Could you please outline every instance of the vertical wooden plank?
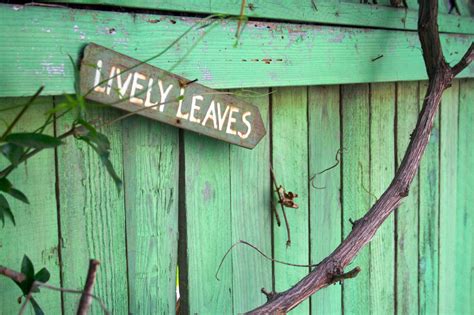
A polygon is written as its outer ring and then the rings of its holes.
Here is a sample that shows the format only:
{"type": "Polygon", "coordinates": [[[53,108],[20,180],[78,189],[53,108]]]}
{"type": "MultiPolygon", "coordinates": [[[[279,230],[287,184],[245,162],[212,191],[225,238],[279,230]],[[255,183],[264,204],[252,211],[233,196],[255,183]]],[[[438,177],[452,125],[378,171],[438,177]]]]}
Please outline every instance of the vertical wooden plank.
{"type": "MultiPolygon", "coordinates": [[[[316,264],[329,255],[341,243],[341,224],[342,214],[340,194],[341,182],[340,178],[341,170],[341,165],[322,174],[315,175],[336,163],[335,159],[336,153],[341,147],[340,140],[340,86],[320,86],[310,87],[308,91],[308,124],[309,164],[310,176],[315,176],[313,183],[309,186],[310,200],[310,223],[312,228],[310,232],[310,250],[311,264],[316,264]]],[[[319,292],[311,297],[311,314],[342,314],[341,298],[342,286],[334,285],[319,292]]]]}
{"type": "MultiPolygon", "coordinates": [[[[270,135],[268,133],[255,148],[251,150],[235,146],[230,146],[231,199],[232,223],[232,241],[244,240],[250,242],[269,255],[271,255],[271,220],[270,201],[271,191],[269,169],[270,171],[270,135]]],[[[241,314],[254,308],[266,302],[265,296],[260,292],[260,288],[264,287],[270,291],[272,287],[272,263],[264,258],[254,251],[248,248],[241,247],[236,249],[232,252],[233,280],[233,297],[234,313],[241,314]]],[[[242,98],[258,107],[267,130],[269,131],[269,100],[268,89],[254,89],[256,94],[248,97],[242,98]]]]}
{"type": "MultiPolygon", "coordinates": [[[[419,310],[421,314],[438,314],[438,274],[439,254],[438,250],[439,242],[439,158],[440,132],[440,126],[439,115],[437,115],[434,122],[429,142],[420,163],[419,176],[419,263],[418,275],[419,283],[419,310]]],[[[419,109],[420,111],[427,89],[427,81],[419,82],[419,109]]]]}
{"type": "MultiPolygon", "coordinates": [[[[390,83],[371,84],[370,103],[370,180],[371,204],[375,203],[376,199],[380,197],[389,185],[395,173],[394,167],[395,150],[394,134],[395,108],[395,83],[390,83]]],[[[390,314],[394,312],[395,297],[394,292],[394,259],[394,215],[390,215],[377,232],[370,244],[370,310],[375,314],[390,314]]]]}
{"type": "MultiPolygon", "coordinates": [[[[291,230],[292,246],[286,247],[287,235],[282,215],[282,225],[279,227],[274,223],[274,254],[275,258],[283,261],[304,264],[309,263],[308,196],[308,164],[307,131],[307,87],[293,87],[291,88],[278,88],[272,96],[272,138],[273,168],[279,185],[283,186],[287,190],[298,194],[296,201],[299,206],[298,210],[287,208],[286,211],[291,230]]],[[[277,292],[288,289],[308,273],[308,269],[275,264],[275,288],[277,292]]],[[[309,302],[304,302],[296,310],[296,314],[300,313],[305,314],[309,312],[309,302]]]]}
{"type": "MultiPolygon", "coordinates": [[[[397,255],[396,264],[396,276],[397,314],[414,314],[418,313],[418,209],[419,191],[418,176],[416,176],[411,185],[409,195],[395,212],[396,218],[396,251],[397,255]]],[[[400,164],[407,149],[410,140],[410,136],[415,128],[417,121],[419,104],[419,86],[418,82],[399,82],[397,85],[397,107],[396,130],[397,166],[400,164]]]]}
{"type": "MultiPolygon", "coordinates": [[[[123,191],[119,194],[114,183],[94,150],[81,141],[72,138],[67,140],[65,145],[58,148],[58,173],[60,185],[61,226],[62,238],[62,272],[64,286],[68,288],[80,288],[85,284],[89,258],[98,259],[101,263],[98,273],[94,293],[103,299],[107,307],[115,314],[128,314],[126,245],[125,234],[125,217],[123,191]]],[[[121,124],[116,123],[99,130],[108,137],[111,143],[111,160],[118,175],[122,174],[122,137],[121,124]]],[[[102,122],[112,120],[123,113],[116,110],[108,109],[95,110],[89,110],[88,117],[102,122]]],[[[64,294],[64,312],[69,314],[75,312],[79,298],[74,295],[64,294]]],[[[68,131],[75,117],[71,114],[58,122],[57,127],[57,133],[68,131]]],[[[92,309],[95,314],[101,312],[97,303],[93,303],[92,309]]]]}
{"type": "MultiPolygon", "coordinates": [[[[355,221],[363,216],[369,208],[371,195],[368,193],[370,168],[369,157],[369,88],[367,84],[357,84],[342,86],[342,145],[344,149],[343,158],[343,229],[344,237],[348,235],[352,228],[351,220],[355,221]]],[[[359,266],[363,270],[356,278],[343,283],[343,296],[344,314],[367,314],[370,310],[370,289],[369,276],[370,256],[369,245],[363,249],[352,263],[352,266],[359,266]]]]}
{"type": "Polygon", "coordinates": [[[223,264],[219,274],[220,282],[215,277],[216,271],[223,256],[231,245],[232,239],[231,205],[230,200],[229,144],[190,132],[184,131],[185,165],[185,200],[187,227],[187,282],[189,302],[189,313],[194,314],[227,314],[232,313],[232,259],[227,259],[223,264]]]}
{"type": "MultiPolygon", "coordinates": [[[[53,149],[46,149],[14,170],[8,178],[16,188],[20,190],[28,197],[31,204],[27,205],[7,196],[9,202],[16,221],[16,227],[5,217],[5,227],[0,226],[0,263],[15,270],[20,270],[22,259],[25,254],[31,259],[37,271],[44,267],[48,269],[51,275],[50,284],[60,286],[60,266],[58,250],[57,206],[55,188],[55,165],[53,149]]],[[[45,120],[45,112],[52,108],[52,98],[41,97],[37,99],[16,126],[13,132],[31,132],[42,125],[45,120]]],[[[17,299],[21,295],[21,291],[11,280],[0,276],[0,314],[17,314],[20,308],[17,299]]],[[[61,302],[60,297],[57,293],[42,289],[41,293],[33,295],[38,303],[46,313],[61,313],[61,302]]],[[[3,133],[6,127],[2,122],[11,123],[21,108],[1,112],[0,133],[3,133]]],[[[0,110],[12,106],[25,104],[30,99],[26,98],[5,98],[0,100],[0,110]]],[[[10,164],[1,156],[0,161],[0,170],[10,164]]],[[[53,129],[51,124],[44,133],[53,134],[53,129]]],[[[32,308],[28,308],[29,313],[33,314],[32,308]]]]}
{"type": "Polygon", "coordinates": [[[472,140],[472,136],[474,133],[474,80],[460,80],[460,87],[459,111],[458,158],[457,211],[456,234],[456,297],[455,314],[472,314],[474,311],[474,302],[472,295],[474,291],[474,287],[472,282],[474,271],[474,261],[472,260],[473,240],[474,195],[471,190],[474,186],[474,172],[472,171],[474,146],[472,140]],[[470,269],[470,277],[465,275],[470,269]]]}
{"type": "Polygon", "coordinates": [[[439,314],[455,314],[456,290],[456,239],[457,205],[456,201],[457,183],[457,166],[458,110],[459,82],[454,80],[451,88],[447,89],[443,95],[441,107],[440,170],[440,214],[439,231],[440,235],[439,248],[439,314]]]}
{"type": "MultiPolygon", "coordinates": [[[[309,171],[310,177],[315,176],[309,187],[310,215],[311,228],[310,235],[310,247],[311,264],[316,264],[330,254],[341,243],[341,217],[342,213],[341,206],[341,176],[340,165],[333,169],[322,174],[316,174],[336,163],[335,158],[337,152],[341,147],[339,100],[339,85],[319,86],[310,87],[308,91],[308,129],[309,171]]],[[[311,297],[311,314],[342,314],[341,293],[343,288],[339,285],[334,285],[317,293],[311,297]]]]}
{"type": "Polygon", "coordinates": [[[178,225],[178,184],[179,162],[178,129],[173,127],[150,120],[143,117],[130,117],[123,121],[123,150],[125,187],[126,225],[130,310],[131,314],[140,314],[175,313],[176,299],[176,280],[178,225]]]}

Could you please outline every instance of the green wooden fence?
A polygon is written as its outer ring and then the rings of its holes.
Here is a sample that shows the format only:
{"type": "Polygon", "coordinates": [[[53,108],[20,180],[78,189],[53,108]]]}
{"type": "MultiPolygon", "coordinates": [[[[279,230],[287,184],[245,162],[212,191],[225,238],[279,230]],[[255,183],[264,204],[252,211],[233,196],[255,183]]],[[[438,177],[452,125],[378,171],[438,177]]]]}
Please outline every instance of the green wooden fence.
{"type": "MultiPolygon", "coordinates": [[[[310,270],[271,263],[247,247],[236,247],[224,263],[217,281],[215,274],[225,252],[238,240],[248,241],[276,259],[302,264],[315,264],[330,253],[351,230],[351,221],[362,216],[389,184],[409,142],[426,89],[425,74],[416,34],[416,1],[409,1],[410,10],[363,5],[355,1],[318,3],[317,11],[308,3],[255,1],[253,9],[247,8],[248,17],[293,21],[289,24],[261,21],[248,23],[235,49],[236,21],[222,21],[199,41],[198,31],[152,63],[215,88],[253,88],[246,100],[258,106],[269,133],[252,151],[139,117],[132,117],[102,129],[112,142],[112,161],[124,181],[124,188],[120,195],[93,151],[73,139],[57,149],[43,152],[14,172],[12,181],[30,197],[30,206],[12,202],[18,226],[7,224],[0,231],[0,263],[18,270],[24,253],[39,267],[46,266],[51,273],[51,284],[71,288],[82,288],[90,257],[101,261],[95,292],[115,314],[145,314],[174,313],[176,304],[176,267],[180,272],[181,313],[218,314],[241,313],[266,302],[260,288],[286,290],[310,270]],[[275,199],[270,180],[270,164],[279,183],[298,194],[299,209],[287,211],[291,229],[292,247],[286,247],[286,229],[275,222],[271,206],[275,199]],[[337,150],[343,150],[338,166],[310,180],[314,175],[334,164],[337,150]],[[298,21],[337,24],[341,26],[300,25],[298,21]],[[347,26],[384,27],[392,30],[351,28],[347,26]]],[[[296,314],[472,314],[474,310],[474,196],[470,190],[474,185],[473,161],[474,79],[473,65],[444,93],[441,109],[418,174],[404,204],[389,217],[372,241],[351,264],[363,270],[356,278],[322,290],[292,312],[296,314]]],[[[43,113],[61,102],[61,94],[73,92],[73,72],[66,53],[78,57],[82,45],[92,40],[141,60],[162,49],[199,19],[195,17],[179,17],[156,12],[121,13],[62,8],[0,5],[0,66],[0,110],[24,102],[43,83],[47,91],[29,111],[17,130],[31,130],[45,121],[43,113]]],[[[474,37],[474,23],[461,2],[462,16],[449,16],[443,3],[440,19],[444,48],[450,62],[457,60],[474,37]]],[[[239,14],[241,1],[220,1],[202,5],[202,1],[164,1],[157,5],[148,1],[61,1],[113,5],[204,14],[212,13],[239,14]]],[[[74,313],[78,296],[42,290],[37,299],[47,314],[74,313]]],[[[0,314],[16,314],[20,292],[14,284],[0,277],[0,314]]],[[[92,109],[88,115],[105,121],[120,116],[120,111],[112,109],[92,109]]],[[[59,120],[46,131],[56,135],[68,129],[74,117],[59,120]]],[[[2,121],[14,118],[15,110],[0,112],[2,121]]],[[[94,304],[93,313],[100,313],[100,308],[94,304]]]]}

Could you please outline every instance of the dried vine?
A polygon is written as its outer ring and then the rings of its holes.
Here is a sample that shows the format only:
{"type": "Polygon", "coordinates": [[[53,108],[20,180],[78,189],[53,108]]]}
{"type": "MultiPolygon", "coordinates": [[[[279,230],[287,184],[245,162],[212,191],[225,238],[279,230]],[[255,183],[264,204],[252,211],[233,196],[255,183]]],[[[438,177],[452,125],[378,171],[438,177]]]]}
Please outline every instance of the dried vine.
{"type": "Polygon", "coordinates": [[[452,67],[448,65],[442,52],[437,23],[438,1],[434,0],[420,0],[418,27],[418,32],[423,52],[423,56],[429,79],[429,84],[417,124],[404,157],[389,187],[366,214],[360,219],[354,222],[352,230],[343,242],[327,257],[323,260],[306,276],[291,288],[284,292],[267,295],[268,302],[247,314],[265,314],[274,313],[283,314],[293,309],[310,296],[319,290],[337,281],[355,276],[359,272],[357,267],[348,273],[344,273],[344,269],[355,257],[365,245],[369,243],[378,229],[385,220],[399,205],[402,199],[408,195],[410,185],[418,169],[421,158],[429,141],[435,115],[439,107],[443,91],[450,86],[454,77],[470,64],[474,56],[472,44],[459,63],[452,67]]]}

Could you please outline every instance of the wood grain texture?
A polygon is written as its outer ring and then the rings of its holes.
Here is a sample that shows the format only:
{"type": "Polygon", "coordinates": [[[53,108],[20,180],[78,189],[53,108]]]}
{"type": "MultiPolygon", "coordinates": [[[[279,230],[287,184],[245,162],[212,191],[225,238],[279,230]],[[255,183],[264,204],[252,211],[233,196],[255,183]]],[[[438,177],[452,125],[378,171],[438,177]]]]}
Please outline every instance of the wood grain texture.
{"type": "Polygon", "coordinates": [[[448,88],[444,93],[441,104],[440,149],[440,190],[439,253],[439,314],[455,314],[456,292],[456,245],[457,225],[456,227],[458,213],[457,202],[457,160],[458,138],[458,111],[459,81],[454,81],[451,88],[448,88]]]}
{"type": "Polygon", "coordinates": [[[455,312],[458,314],[473,314],[474,308],[472,296],[474,291],[473,275],[474,271],[473,250],[474,242],[473,238],[474,218],[474,196],[472,193],[472,187],[474,187],[474,172],[472,172],[472,154],[474,151],[474,146],[472,142],[472,136],[474,133],[474,126],[472,122],[474,121],[474,81],[460,80],[460,87],[458,117],[458,165],[456,235],[456,291],[455,312]],[[470,277],[466,275],[470,273],[470,277]]]}
{"type": "Polygon", "coordinates": [[[185,164],[185,199],[187,230],[187,271],[188,277],[186,285],[189,289],[189,313],[194,314],[228,314],[233,312],[232,300],[233,286],[232,258],[228,257],[223,264],[219,274],[220,282],[215,277],[220,261],[232,243],[231,201],[230,200],[229,144],[185,131],[184,136],[185,164]]]}
{"type": "MultiPolygon", "coordinates": [[[[309,188],[310,198],[310,256],[312,264],[318,263],[340,244],[342,234],[341,229],[342,212],[341,205],[341,164],[333,169],[321,174],[317,174],[336,163],[335,158],[337,152],[341,147],[340,140],[340,86],[334,86],[308,87],[308,129],[309,173],[311,177],[316,175],[313,182],[315,187],[310,184],[309,188]],[[314,187],[324,188],[319,189],[314,187]]],[[[342,314],[342,286],[334,285],[318,293],[311,297],[311,314],[342,314]]]]}
{"type": "MultiPolygon", "coordinates": [[[[308,191],[308,177],[307,116],[307,88],[303,87],[293,88],[278,88],[272,95],[272,163],[278,185],[282,185],[287,190],[299,194],[295,201],[299,205],[299,209],[285,208],[291,231],[291,247],[286,247],[287,234],[281,208],[277,201],[276,193],[272,195],[281,219],[281,227],[274,222],[273,232],[274,238],[274,258],[282,261],[306,265],[309,261],[309,231],[308,222],[309,218],[308,191]]],[[[287,289],[308,273],[308,269],[275,264],[275,288],[277,292],[287,289]]],[[[309,302],[304,302],[295,310],[296,314],[306,314],[310,313],[309,302]]]]}
{"type": "MultiPolygon", "coordinates": [[[[379,198],[389,185],[395,173],[395,151],[394,127],[395,117],[395,83],[381,83],[379,84],[371,84],[370,89],[370,182],[369,188],[371,195],[370,203],[372,204],[379,198]]],[[[388,314],[394,312],[395,298],[394,291],[395,283],[394,229],[394,215],[390,215],[379,229],[370,244],[370,269],[369,273],[370,293],[370,311],[376,314],[388,314]]]]}
{"type": "MultiPolygon", "coordinates": [[[[423,314],[438,314],[439,261],[439,202],[440,194],[439,189],[440,177],[439,160],[440,138],[440,123],[438,114],[434,121],[432,132],[424,155],[420,163],[419,176],[419,258],[418,278],[419,304],[419,311],[423,314]]],[[[427,81],[419,82],[419,108],[420,110],[427,88],[427,81]]]]}
{"type": "MultiPolygon", "coordinates": [[[[396,290],[397,302],[396,306],[397,314],[414,314],[418,313],[418,259],[419,252],[418,241],[419,193],[419,176],[416,176],[412,184],[409,195],[395,213],[396,217],[396,286],[396,290]]],[[[396,151],[397,165],[400,165],[404,154],[407,149],[410,137],[416,125],[418,115],[419,103],[419,82],[415,82],[397,83],[396,135],[396,151]]],[[[425,155],[429,153],[430,148],[428,148],[425,155]]]]}
{"type": "MultiPolygon", "coordinates": [[[[317,1],[314,6],[310,1],[287,0],[263,1],[248,1],[244,11],[246,17],[321,23],[375,27],[408,30],[416,30],[417,24],[417,10],[418,6],[415,0],[409,0],[408,11],[402,8],[395,8],[387,6],[389,0],[377,1],[382,5],[366,4],[361,4],[359,0],[347,1],[317,1]]],[[[240,15],[241,0],[233,0],[204,1],[196,0],[172,0],[160,1],[140,0],[136,1],[122,0],[48,0],[44,2],[80,3],[85,4],[119,6],[124,7],[145,8],[174,11],[211,14],[220,13],[232,15],[240,15]]],[[[473,22],[469,18],[469,12],[462,10],[462,16],[444,14],[440,14],[439,19],[440,28],[441,32],[465,33],[473,33],[473,22]]],[[[441,11],[447,14],[447,10],[441,11]]]]}
{"type": "Polygon", "coordinates": [[[130,307],[130,313],[134,314],[175,313],[176,299],[176,276],[178,233],[178,175],[179,169],[178,162],[178,129],[141,117],[131,117],[124,120],[122,124],[123,138],[123,162],[125,186],[124,192],[125,196],[127,246],[127,252],[130,307]]]}
{"type": "MultiPolygon", "coordinates": [[[[24,254],[31,259],[36,272],[45,266],[49,271],[52,277],[48,283],[60,287],[60,265],[58,249],[57,207],[55,189],[54,149],[46,149],[11,173],[8,178],[16,188],[20,190],[28,197],[30,204],[26,205],[6,195],[16,220],[16,227],[6,217],[4,226],[0,226],[0,260],[1,264],[19,272],[24,254]]],[[[13,130],[13,132],[31,132],[35,129],[41,127],[45,120],[44,113],[52,108],[53,102],[52,97],[41,97],[35,101],[13,130]]],[[[20,308],[17,299],[21,295],[21,291],[11,280],[0,276],[0,314],[17,314],[20,308]]],[[[61,301],[58,293],[47,290],[41,290],[41,294],[35,294],[34,296],[40,306],[48,313],[61,313],[61,301]]],[[[12,110],[0,112],[0,133],[4,132],[6,127],[2,122],[11,123],[18,113],[20,108],[12,110]]],[[[16,105],[23,105],[28,102],[28,98],[2,98],[0,102],[0,110],[16,105]]],[[[7,160],[2,157],[0,159],[0,170],[7,166],[7,160]]],[[[51,125],[45,130],[46,134],[53,135],[53,129],[51,125]]],[[[33,314],[32,307],[27,307],[28,314],[33,314]]]]}
{"type": "MultiPolygon", "coordinates": [[[[369,176],[370,172],[369,121],[369,87],[365,84],[343,86],[341,91],[342,105],[342,145],[344,149],[343,162],[343,185],[342,189],[343,215],[343,230],[344,238],[353,229],[350,220],[354,221],[362,217],[371,204],[371,197],[368,192],[370,181],[369,176]]],[[[362,250],[352,263],[353,267],[359,266],[362,271],[358,276],[350,281],[345,281],[343,285],[343,296],[344,314],[365,314],[369,312],[370,308],[370,246],[362,250]]]]}
{"type": "MultiPolygon", "coordinates": [[[[270,176],[270,137],[268,133],[254,150],[248,150],[234,146],[230,146],[230,159],[231,191],[230,195],[232,216],[232,242],[243,240],[250,242],[267,254],[271,256],[271,222],[272,218],[270,204],[271,189],[270,176]]],[[[251,249],[242,247],[234,249],[232,253],[233,297],[234,313],[240,314],[264,303],[266,298],[259,290],[263,287],[271,291],[272,283],[272,263],[251,249]]],[[[268,89],[256,89],[251,91],[235,91],[249,95],[242,98],[258,107],[267,130],[269,130],[269,100],[268,89]]]]}
{"type": "MultiPolygon", "coordinates": [[[[62,274],[64,287],[71,288],[80,288],[84,285],[87,274],[88,263],[91,258],[99,260],[101,264],[97,275],[94,293],[103,299],[107,307],[115,314],[128,314],[128,302],[125,221],[125,215],[123,193],[118,193],[116,186],[95,152],[84,143],[69,137],[65,145],[58,148],[58,177],[60,188],[60,216],[62,244],[62,274]]],[[[121,124],[113,124],[100,131],[107,136],[111,144],[111,161],[120,177],[123,169],[122,140],[121,124]]],[[[118,117],[120,112],[110,109],[91,109],[87,115],[91,120],[107,121],[118,117]]],[[[64,313],[73,313],[77,308],[78,297],[74,295],[64,294],[64,313]]],[[[70,129],[75,116],[71,114],[59,120],[57,124],[57,133],[60,134],[70,129]]],[[[101,312],[100,308],[97,303],[93,303],[91,311],[97,313],[101,312]]]]}
{"type": "MultiPolygon", "coordinates": [[[[224,20],[216,23],[214,27],[201,28],[190,33],[157,59],[153,60],[150,64],[192,80],[197,78],[201,84],[214,88],[229,88],[334,84],[426,79],[426,72],[420,51],[419,41],[415,32],[392,31],[264,22],[252,22],[247,24],[239,39],[238,45],[234,48],[237,21],[224,20]]],[[[68,54],[77,60],[85,44],[94,42],[139,60],[144,60],[161,52],[187,30],[203,19],[183,17],[65,9],[15,6],[0,4],[0,27],[10,31],[0,33],[0,40],[5,43],[0,49],[0,66],[3,70],[0,75],[0,96],[22,96],[34,94],[40,84],[45,85],[45,93],[51,95],[73,92],[73,71],[68,54]],[[160,36],[150,36],[146,34],[160,34],[160,36]]],[[[445,52],[455,63],[474,39],[474,35],[445,35],[440,38],[445,52]]],[[[459,77],[474,77],[474,65],[470,65],[459,77]]]]}

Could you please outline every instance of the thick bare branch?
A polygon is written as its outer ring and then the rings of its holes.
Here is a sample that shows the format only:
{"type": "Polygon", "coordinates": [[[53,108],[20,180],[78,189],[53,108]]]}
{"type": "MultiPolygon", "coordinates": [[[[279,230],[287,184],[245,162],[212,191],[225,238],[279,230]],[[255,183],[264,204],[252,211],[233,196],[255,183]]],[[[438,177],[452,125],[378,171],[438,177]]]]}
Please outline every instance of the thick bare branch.
{"type": "Polygon", "coordinates": [[[343,242],[311,272],[290,289],[280,293],[274,293],[271,298],[263,305],[248,313],[251,314],[285,313],[293,309],[315,292],[329,285],[339,278],[335,275],[348,275],[355,276],[358,272],[358,268],[346,274],[342,271],[355,257],[366,244],[370,242],[376,232],[383,222],[399,205],[402,199],[408,195],[410,185],[418,169],[423,154],[428,143],[435,115],[438,110],[443,91],[449,87],[454,76],[468,66],[472,59],[472,45],[461,62],[452,68],[447,64],[443,55],[439,38],[437,19],[437,0],[425,0],[420,2],[419,23],[419,35],[423,51],[423,55],[429,78],[429,84],[414,132],[404,157],[396,174],[390,185],[380,198],[365,215],[354,223],[352,230],[343,242]]]}
{"type": "Polygon", "coordinates": [[[474,43],[471,43],[471,45],[462,58],[456,65],[452,67],[452,71],[454,77],[455,76],[465,69],[471,63],[474,58],[474,43]]]}
{"type": "Polygon", "coordinates": [[[95,282],[97,270],[99,265],[99,260],[91,259],[89,263],[89,268],[85,285],[83,293],[82,293],[77,312],[77,315],[84,315],[88,314],[89,308],[92,303],[93,295],[92,293],[95,282]]]}
{"type": "Polygon", "coordinates": [[[19,283],[21,283],[24,279],[25,281],[25,275],[21,273],[17,272],[6,267],[0,265],[0,274],[13,280],[19,283]]]}

